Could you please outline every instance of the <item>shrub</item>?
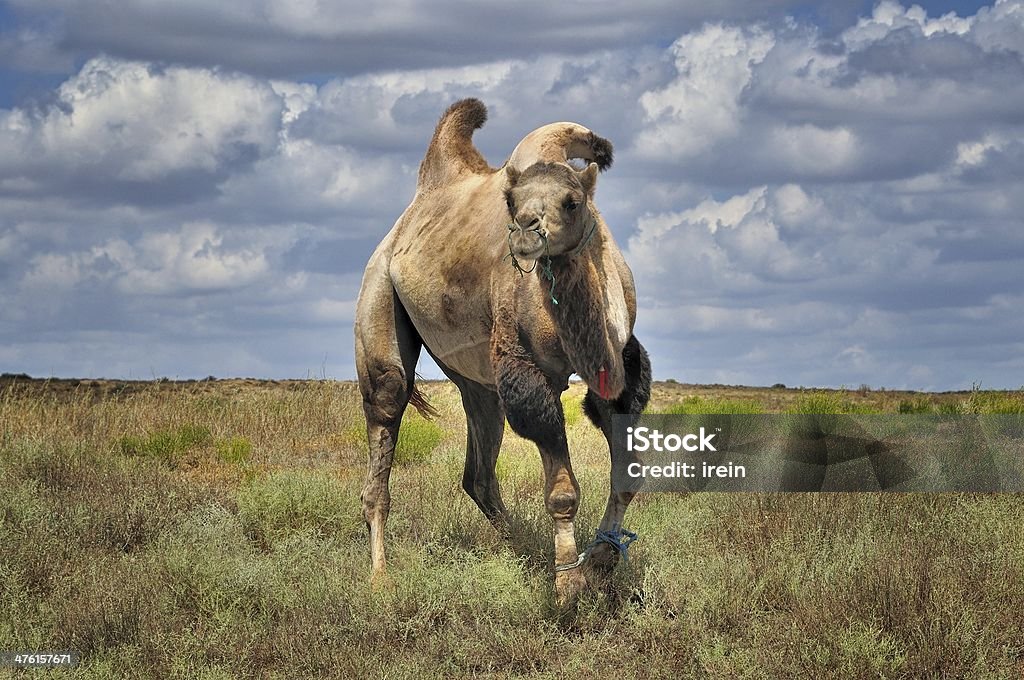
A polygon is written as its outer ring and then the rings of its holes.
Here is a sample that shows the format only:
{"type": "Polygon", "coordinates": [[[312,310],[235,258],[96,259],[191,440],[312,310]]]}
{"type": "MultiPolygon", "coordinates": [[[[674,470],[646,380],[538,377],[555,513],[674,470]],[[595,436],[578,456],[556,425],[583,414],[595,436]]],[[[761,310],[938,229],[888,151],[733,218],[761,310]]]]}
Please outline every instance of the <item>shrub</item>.
{"type": "Polygon", "coordinates": [[[678,403],[666,408],[665,413],[674,415],[689,414],[755,414],[764,413],[764,408],[759,402],[747,400],[711,399],[698,396],[690,396],[678,403]]]}
{"type": "Polygon", "coordinates": [[[335,476],[321,472],[296,470],[277,472],[254,480],[242,487],[238,494],[238,515],[247,536],[260,546],[266,549],[300,531],[311,532],[318,537],[326,537],[339,532],[351,534],[358,533],[362,528],[359,506],[359,495],[343,485],[335,476]]]}
{"type": "Polygon", "coordinates": [[[925,397],[916,397],[910,400],[906,399],[900,400],[898,407],[898,413],[903,414],[925,414],[934,412],[934,408],[930,400],[925,397]]]}
{"type": "Polygon", "coordinates": [[[1024,398],[1018,394],[986,394],[978,397],[976,404],[979,413],[984,414],[992,414],[1017,415],[1024,414],[1024,398]]]}
{"type": "Polygon", "coordinates": [[[865,405],[859,405],[840,398],[839,393],[820,390],[801,393],[796,400],[785,412],[793,414],[875,414],[881,412],[876,408],[865,405]]]}
{"type": "Polygon", "coordinates": [[[176,433],[176,443],[178,450],[184,451],[207,444],[212,438],[209,428],[199,425],[186,424],[180,427],[176,433]]]}
{"type": "Polygon", "coordinates": [[[427,461],[442,439],[444,431],[441,426],[434,422],[427,420],[415,413],[407,412],[400,429],[394,459],[395,465],[403,465],[427,461]]]}
{"type": "Polygon", "coordinates": [[[238,436],[216,442],[216,452],[218,457],[223,461],[228,463],[241,464],[246,462],[251,456],[253,449],[253,445],[247,438],[238,436]]]}
{"type": "Polygon", "coordinates": [[[123,454],[130,456],[151,457],[168,460],[181,453],[206,444],[213,438],[208,427],[193,425],[184,425],[174,431],[156,431],[145,437],[130,435],[122,436],[118,442],[118,447],[123,454]]]}

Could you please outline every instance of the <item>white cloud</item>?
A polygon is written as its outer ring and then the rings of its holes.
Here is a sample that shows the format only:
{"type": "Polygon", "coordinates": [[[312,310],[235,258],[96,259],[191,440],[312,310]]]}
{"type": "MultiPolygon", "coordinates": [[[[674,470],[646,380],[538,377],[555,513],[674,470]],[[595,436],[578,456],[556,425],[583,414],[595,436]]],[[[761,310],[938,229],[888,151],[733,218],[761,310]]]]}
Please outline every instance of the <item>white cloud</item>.
{"type": "Polygon", "coordinates": [[[778,127],[770,131],[770,137],[766,142],[770,147],[770,154],[783,166],[798,174],[829,177],[848,169],[860,160],[859,155],[860,147],[856,136],[850,129],[843,127],[828,129],[809,124],[778,127]]]}
{"type": "Polygon", "coordinates": [[[741,116],[740,97],[752,78],[753,66],[761,62],[775,43],[773,35],[756,27],[748,30],[711,23],[698,32],[685,35],[674,42],[670,50],[674,58],[677,75],[666,87],[644,93],[639,100],[650,124],[637,136],[636,149],[642,156],[658,159],[682,159],[709,148],[717,141],[738,133],[741,116]]]}
{"type": "Polygon", "coordinates": [[[940,17],[930,18],[922,7],[916,4],[906,8],[893,0],[884,0],[875,6],[871,16],[859,19],[856,25],[844,31],[841,37],[848,48],[858,48],[878,41],[893,31],[903,28],[912,28],[920,31],[925,37],[941,32],[963,35],[969,31],[974,21],[973,17],[960,17],[952,11],[940,17]]]}
{"type": "MultiPolygon", "coordinates": [[[[638,287],[645,295],[665,298],[700,299],[713,290],[715,297],[754,294],[768,282],[782,280],[805,281],[825,274],[823,256],[814,250],[815,242],[786,243],[781,237],[776,204],[793,201],[795,192],[803,191],[788,185],[780,199],[775,197],[776,192],[762,186],[722,201],[707,198],[694,208],[673,214],[647,216],[639,220],[636,234],[628,240],[627,257],[637,270],[638,287]]],[[[793,215],[791,207],[784,215],[793,215]]]]}
{"type": "Polygon", "coordinates": [[[986,158],[987,153],[994,150],[999,151],[1005,146],[1006,140],[1000,135],[991,133],[986,135],[980,140],[968,142],[963,142],[957,145],[956,165],[961,166],[971,166],[975,167],[983,164],[986,158]]]}
{"type": "Polygon", "coordinates": [[[148,293],[166,294],[183,291],[220,291],[252,284],[269,270],[265,253],[261,249],[252,247],[228,248],[224,246],[224,239],[212,223],[198,222],[185,224],[178,232],[145,235],[131,250],[122,243],[113,243],[107,247],[106,254],[125,269],[125,276],[120,282],[121,290],[127,294],[148,293]]]}
{"type": "Polygon", "coordinates": [[[282,113],[282,100],[268,84],[243,76],[229,75],[208,70],[171,67],[161,71],[144,64],[99,57],[86,62],[80,72],[57,89],[57,102],[37,118],[21,110],[3,112],[0,127],[0,149],[5,150],[0,172],[10,176],[41,168],[43,172],[107,172],[113,179],[152,181],[183,170],[217,171],[228,164],[264,155],[275,147],[282,113]]]}
{"type": "Polygon", "coordinates": [[[129,296],[203,293],[229,290],[251,285],[269,272],[269,265],[266,253],[267,243],[240,247],[229,247],[216,225],[206,222],[185,223],[176,231],[144,234],[134,245],[119,239],[96,246],[85,252],[67,253],[45,253],[34,257],[22,283],[28,289],[69,290],[89,281],[114,281],[120,294],[129,296]]]}

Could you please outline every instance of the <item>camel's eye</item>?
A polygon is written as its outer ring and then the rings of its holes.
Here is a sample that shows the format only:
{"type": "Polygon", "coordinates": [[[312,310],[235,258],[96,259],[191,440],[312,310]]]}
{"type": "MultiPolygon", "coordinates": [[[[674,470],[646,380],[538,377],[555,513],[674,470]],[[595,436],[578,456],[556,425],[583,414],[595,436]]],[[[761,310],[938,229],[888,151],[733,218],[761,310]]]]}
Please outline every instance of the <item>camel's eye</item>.
{"type": "Polygon", "coordinates": [[[564,203],[564,207],[567,212],[571,213],[575,211],[578,207],[579,203],[571,198],[567,198],[564,203]]]}
{"type": "Polygon", "coordinates": [[[506,205],[508,210],[510,214],[514,214],[514,205],[513,201],[511,197],[506,197],[506,205]]]}

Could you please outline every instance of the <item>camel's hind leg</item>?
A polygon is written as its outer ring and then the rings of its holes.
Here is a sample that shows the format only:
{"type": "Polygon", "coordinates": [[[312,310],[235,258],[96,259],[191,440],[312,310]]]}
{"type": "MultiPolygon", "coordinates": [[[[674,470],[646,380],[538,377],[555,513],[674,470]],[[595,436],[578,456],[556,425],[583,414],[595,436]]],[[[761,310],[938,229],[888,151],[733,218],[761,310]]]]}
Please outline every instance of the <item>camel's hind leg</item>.
{"type": "MultiPolygon", "coordinates": [[[[612,416],[618,414],[629,415],[631,424],[636,422],[648,402],[650,396],[651,368],[647,353],[633,335],[622,350],[626,377],[625,388],[618,398],[605,401],[590,389],[584,400],[584,409],[589,418],[601,429],[608,443],[612,457],[625,454],[613,445],[612,416]]],[[[625,512],[635,494],[626,492],[616,493],[613,484],[599,531],[616,532],[621,530],[625,512]]],[[[617,561],[618,549],[602,541],[594,547],[589,556],[591,573],[609,572],[617,561]]]]}
{"type": "Polygon", "coordinates": [[[495,527],[502,532],[508,531],[507,511],[502,499],[496,473],[496,463],[504,433],[504,414],[498,395],[493,389],[464,378],[452,376],[460,390],[467,419],[467,451],[462,485],[465,490],[495,527]]]}
{"type": "Polygon", "coordinates": [[[390,507],[389,478],[402,415],[414,391],[415,367],[423,344],[395,293],[385,269],[368,268],[357,307],[356,344],[356,364],[366,420],[369,449],[367,478],[361,495],[363,516],[369,528],[371,547],[372,577],[375,581],[385,574],[384,530],[390,507]]]}

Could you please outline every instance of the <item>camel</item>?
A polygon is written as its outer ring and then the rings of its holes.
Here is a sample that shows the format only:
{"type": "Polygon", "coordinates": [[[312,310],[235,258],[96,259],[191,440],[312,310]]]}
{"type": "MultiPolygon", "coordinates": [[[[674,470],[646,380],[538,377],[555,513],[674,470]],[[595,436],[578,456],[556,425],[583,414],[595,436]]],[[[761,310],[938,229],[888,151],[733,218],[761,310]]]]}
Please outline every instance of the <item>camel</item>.
{"type": "Polygon", "coordinates": [[[612,144],[580,124],[564,122],[542,126],[524,137],[501,168],[492,168],[472,143],[472,134],[486,122],[487,108],[476,98],[454,103],[441,117],[420,167],[414,199],[371,255],[362,280],[354,326],[356,366],[366,420],[369,449],[368,474],[360,499],[371,543],[371,581],[376,582],[386,574],[384,531],[390,508],[389,476],[402,417],[408,403],[429,416],[431,408],[415,385],[415,368],[423,346],[461,392],[468,433],[462,487],[496,528],[506,531],[509,525],[495,470],[506,418],[513,431],[537,445],[545,477],[545,507],[553,521],[555,596],[563,603],[610,572],[633,535],[622,528],[624,513],[634,494],[611,491],[596,541],[582,554],[578,552],[573,523],[579,504],[579,487],[571,466],[560,394],[574,372],[589,386],[582,406],[589,419],[602,430],[614,460],[612,415],[625,414],[635,421],[649,400],[651,373],[647,353],[633,335],[637,305],[632,274],[594,202],[597,173],[612,163],[612,144]],[[588,162],[582,170],[569,163],[573,158],[588,162]]]}

